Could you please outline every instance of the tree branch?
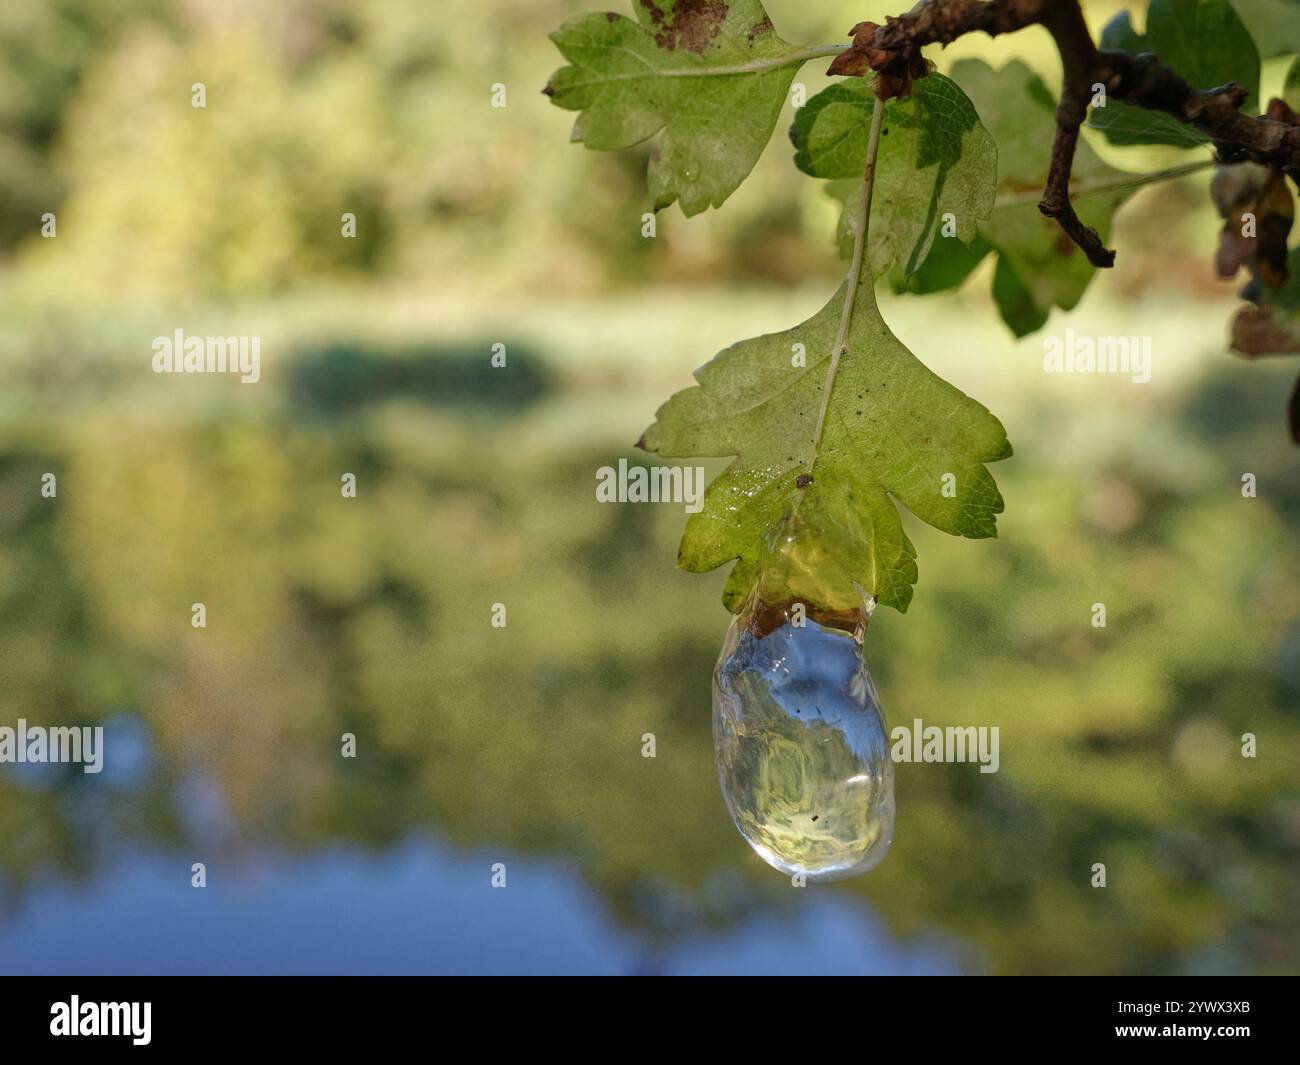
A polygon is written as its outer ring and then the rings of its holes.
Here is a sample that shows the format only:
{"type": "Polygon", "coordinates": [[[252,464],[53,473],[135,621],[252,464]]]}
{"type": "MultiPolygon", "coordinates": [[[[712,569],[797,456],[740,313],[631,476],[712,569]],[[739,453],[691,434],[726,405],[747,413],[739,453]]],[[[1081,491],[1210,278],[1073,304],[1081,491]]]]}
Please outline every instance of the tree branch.
{"type": "Polygon", "coordinates": [[[970,32],[983,32],[993,36],[1041,24],[1051,35],[1061,56],[1064,84],[1056,113],[1057,131],[1052,148],[1048,177],[1038,206],[1044,215],[1054,218],[1096,267],[1113,266],[1114,252],[1106,248],[1095,230],[1083,225],[1070,201],[1069,180],[1080,128],[1085,120],[1095,83],[1106,86],[1107,98],[1166,113],[1206,134],[1223,162],[1253,161],[1284,171],[1300,184],[1300,127],[1266,116],[1252,117],[1239,112],[1247,91],[1232,84],[1204,91],[1198,90],[1152,55],[1098,50],[1089,31],[1078,0],[923,0],[907,14],[888,18],[883,26],[864,21],[852,29],[853,44],[831,64],[828,73],[854,75],[877,72],[879,92],[885,97],[908,95],[912,80],[929,72],[920,50],[933,42],[945,45],[970,32]]]}
{"type": "Polygon", "coordinates": [[[1051,152],[1049,171],[1039,209],[1045,216],[1054,218],[1095,267],[1112,267],[1115,257],[1114,251],[1106,248],[1096,230],[1083,225],[1070,200],[1069,181],[1080,128],[1087,117],[1098,59],[1098,53],[1077,1],[1048,4],[1042,14],[1042,23],[1052,36],[1060,54],[1063,66],[1063,83],[1056,114],[1057,129],[1051,152]]]}
{"type": "Polygon", "coordinates": [[[1108,96],[1150,110],[1162,111],[1200,130],[1210,138],[1222,161],[1230,163],[1250,160],[1283,171],[1300,180],[1300,126],[1291,125],[1268,116],[1247,116],[1238,110],[1248,94],[1245,89],[1232,83],[1205,91],[1199,91],[1149,53],[1135,55],[1119,51],[1099,51],[1099,81],[1106,85],[1108,96]]]}

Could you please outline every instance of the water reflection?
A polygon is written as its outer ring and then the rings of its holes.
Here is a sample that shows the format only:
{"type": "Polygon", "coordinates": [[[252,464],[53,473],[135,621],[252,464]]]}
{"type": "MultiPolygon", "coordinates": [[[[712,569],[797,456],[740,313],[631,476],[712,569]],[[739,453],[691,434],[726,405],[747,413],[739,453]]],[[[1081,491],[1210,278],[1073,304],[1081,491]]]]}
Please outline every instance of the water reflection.
{"type": "MultiPolygon", "coordinates": [[[[828,967],[1135,972],[1206,967],[1266,972],[1295,962],[1296,776],[1279,751],[1294,750],[1299,583],[1294,548],[1300,491],[1283,476],[1289,453],[1263,447],[1257,422],[1227,428],[1215,460],[1199,450],[1187,409],[1165,409],[1159,463],[1143,467],[1140,434],[1106,441],[1084,469],[1023,462],[1005,474],[1003,493],[1019,500],[997,545],[959,543],[918,531],[924,587],[905,620],[886,612],[872,625],[872,672],[896,722],[1000,726],[1004,755],[997,775],[968,766],[899,765],[895,846],[873,873],[836,889],[797,889],[755,858],[730,824],[713,769],[709,681],[728,618],[717,604],[722,579],[673,571],[681,509],[597,503],[594,471],[626,455],[607,434],[575,433],[594,401],[577,386],[535,389],[508,410],[412,402],[383,383],[349,396],[346,353],[317,364],[331,417],[296,418],[291,402],[235,408],[215,390],[117,415],[10,421],[0,445],[0,723],[105,726],[106,768],[97,778],[61,767],[0,768],[0,968],[58,968],[331,967],[354,955],[378,971],[429,968],[645,970],[828,967]],[[1078,611],[1098,597],[1120,604],[1118,637],[1092,629],[1078,611]],[[1196,462],[1229,488],[1218,493],[1167,475],[1196,462]],[[1271,490],[1245,502],[1233,487],[1246,460],[1271,490]],[[1091,525],[1079,500],[1140,500],[1091,525]],[[510,863],[511,888],[493,894],[483,886],[490,860],[510,863]],[[1260,736],[1260,758],[1243,761],[1235,744],[1246,730],[1260,736]],[[348,908],[365,914],[370,946],[353,937],[348,908]],[[210,888],[189,887],[189,865],[207,861],[210,888]],[[1088,882],[1094,862],[1111,870],[1105,893],[1088,882]],[[58,473],[57,498],[39,496],[44,472],[58,473]],[[357,474],[357,498],[340,493],[342,474],[357,474]],[[495,602],[507,604],[507,627],[489,624],[495,602]],[[425,932],[406,940],[392,911],[425,932]],[[196,602],[206,604],[207,627],[190,625],[196,602]],[[645,733],[656,735],[656,758],[641,757],[645,733]],[[81,952],[58,929],[80,929],[81,952]]],[[[1017,438],[1041,456],[1061,411],[1027,398],[1017,438]]],[[[437,381],[437,365],[417,348],[418,378],[437,381]]],[[[371,375],[402,356],[387,350],[367,365],[371,375]]],[[[1242,388],[1274,389],[1264,370],[1242,388]]]]}
{"type": "Polygon", "coordinates": [[[381,853],[334,847],[306,858],[254,853],[214,873],[206,890],[190,888],[188,855],[136,855],[118,862],[93,883],[77,889],[50,884],[0,927],[0,969],[8,973],[121,973],[599,974],[919,974],[956,972],[954,949],[937,938],[899,944],[867,910],[827,894],[809,898],[792,913],[753,915],[724,931],[656,942],[626,929],[575,871],[561,865],[493,852],[464,853],[433,841],[414,839],[381,853]],[[503,861],[509,873],[506,888],[490,887],[490,866],[503,861]]]}

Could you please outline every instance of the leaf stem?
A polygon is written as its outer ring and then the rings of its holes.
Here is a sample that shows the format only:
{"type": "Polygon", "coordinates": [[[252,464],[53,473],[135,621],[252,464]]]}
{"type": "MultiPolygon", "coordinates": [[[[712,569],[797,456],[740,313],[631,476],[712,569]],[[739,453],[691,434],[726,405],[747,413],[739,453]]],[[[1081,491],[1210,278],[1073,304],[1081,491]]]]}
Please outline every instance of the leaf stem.
{"type": "MultiPolygon", "coordinates": [[[[1205,159],[1146,174],[1125,175],[1119,179],[1108,179],[1093,183],[1081,182],[1071,190],[1071,199],[1077,199],[1106,192],[1139,187],[1155,182],[1172,179],[1203,170],[1216,165],[1216,159],[1205,159]]],[[[994,208],[1001,208],[1039,202],[1042,196],[1041,190],[1027,190],[997,197],[994,208]]]]}
{"type": "MultiPolygon", "coordinates": [[[[853,251],[845,285],[845,295],[836,339],[833,347],[812,444],[812,452],[808,464],[810,472],[815,464],[824,430],[831,395],[841,356],[843,352],[857,297],[868,235],[875,165],[885,107],[878,96],[874,98],[868,141],[862,191],[859,204],[853,251]]],[[[875,306],[874,279],[868,278],[866,300],[875,306]]]]}
{"type": "Polygon", "coordinates": [[[799,51],[769,59],[753,61],[749,63],[724,67],[713,67],[705,66],[658,70],[656,74],[666,77],[718,76],[748,73],[760,73],[791,65],[799,65],[813,59],[838,55],[848,50],[850,45],[823,45],[805,48],[799,51]]]}

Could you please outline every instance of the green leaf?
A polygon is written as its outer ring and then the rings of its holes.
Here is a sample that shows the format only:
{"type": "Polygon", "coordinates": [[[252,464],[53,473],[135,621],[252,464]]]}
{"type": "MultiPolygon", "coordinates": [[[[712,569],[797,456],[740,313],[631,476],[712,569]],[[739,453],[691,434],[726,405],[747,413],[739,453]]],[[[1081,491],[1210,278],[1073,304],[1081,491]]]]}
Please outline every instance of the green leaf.
{"type": "Polygon", "coordinates": [[[1047,322],[1050,311],[1035,302],[1033,293],[1027,288],[1006,258],[999,256],[992,284],[992,295],[1004,320],[1017,337],[1025,336],[1041,328],[1047,322]]]}
{"type": "MultiPolygon", "coordinates": [[[[923,266],[917,284],[894,279],[897,290],[927,292],[961,284],[990,248],[999,255],[992,291],[1003,319],[1018,337],[1040,328],[1053,307],[1069,309],[1077,304],[1096,270],[1055,222],[1038,212],[1037,198],[1046,180],[1055,128],[1055,103],[1041,79],[1022,63],[1014,60],[997,72],[980,60],[959,60],[951,74],[969,96],[998,147],[996,191],[999,199],[990,217],[977,222],[980,241],[968,251],[941,240],[923,266]]],[[[1085,142],[1079,141],[1073,165],[1071,188],[1078,215],[1106,241],[1115,209],[1133,190],[1121,186],[1127,175],[1101,161],[1085,142]]]]}
{"type": "Polygon", "coordinates": [[[743,341],[721,352],[695,374],[699,385],[674,395],[659,411],[641,446],[668,457],[738,456],[706,491],[703,510],[688,520],[679,552],[679,566],[700,573],[738,558],[723,599],[735,611],[755,580],[766,538],[799,499],[799,518],[817,528],[818,581],[800,591],[813,605],[833,610],[854,606],[852,582],[899,611],[906,610],[917,575],[914,548],[904,532],[895,499],[924,521],[948,533],[975,538],[994,536],[1004,501],[984,464],[1012,454],[1002,425],[988,410],[927,369],[887,328],[864,278],[849,327],[809,485],[800,489],[795,482],[807,468],[845,295],[845,285],[814,317],[790,330],[743,341]],[[797,344],[806,352],[806,366],[793,365],[797,344]],[[945,495],[945,474],[952,474],[954,492],[945,495]]]}
{"type": "MultiPolygon", "coordinates": [[[[1144,37],[1134,31],[1128,11],[1119,13],[1103,30],[1100,43],[1102,49],[1152,53],[1196,88],[1204,91],[1233,81],[1250,92],[1242,110],[1246,113],[1259,113],[1260,56],[1253,39],[1229,0],[1151,0],[1147,15],[1147,32],[1144,37]]],[[[1167,114],[1108,100],[1105,106],[1091,109],[1090,127],[1101,130],[1113,144],[1163,144],[1188,148],[1209,142],[1204,134],[1167,114]]]]}
{"type": "Polygon", "coordinates": [[[1300,0],[1234,0],[1234,7],[1256,43],[1260,56],[1265,59],[1300,52],[1300,0]]]}
{"type": "Polygon", "coordinates": [[[579,112],[570,138],[592,149],[618,150],[649,143],[648,185],[656,211],[679,199],[686,216],[721,205],[749,174],[772,133],[800,58],[810,55],[778,38],[759,0],[734,0],[730,4],[681,0],[641,0],[636,5],[637,21],[612,13],[587,14],[568,21],[550,37],[570,64],[553,75],[545,90],[557,106],[579,112]],[[726,73],[755,63],[763,70],[726,73]]]}
{"type": "MultiPolygon", "coordinates": [[[[952,217],[955,240],[941,237],[942,242],[969,245],[977,238],[977,221],[991,214],[995,193],[997,147],[963,90],[949,78],[935,74],[917,81],[909,98],[890,101],[886,106],[876,168],[868,253],[872,277],[885,273],[895,261],[907,278],[923,265],[947,214],[952,217]]],[[[797,167],[813,176],[832,179],[826,190],[843,204],[837,235],[841,255],[848,259],[855,239],[873,98],[870,79],[852,79],[819,92],[799,111],[790,132],[797,167]]]]}
{"type": "Polygon", "coordinates": [[[900,270],[895,270],[890,278],[894,291],[923,295],[958,287],[988,254],[992,253],[992,247],[981,237],[977,236],[974,242],[968,247],[959,243],[943,245],[941,250],[930,254],[917,272],[905,279],[900,270]]]}

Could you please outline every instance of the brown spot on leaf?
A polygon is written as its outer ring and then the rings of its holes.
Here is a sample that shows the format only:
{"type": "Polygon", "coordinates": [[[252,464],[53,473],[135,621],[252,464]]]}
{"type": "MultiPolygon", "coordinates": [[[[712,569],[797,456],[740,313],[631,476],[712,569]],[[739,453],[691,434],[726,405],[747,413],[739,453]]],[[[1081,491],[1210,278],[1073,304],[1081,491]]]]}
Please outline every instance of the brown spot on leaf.
{"type": "Polygon", "coordinates": [[[771,19],[765,16],[761,21],[753,26],[747,33],[747,39],[751,43],[759,36],[772,30],[773,26],[771,19]]]}
{"type": "Polygon", "coordinates": [[[553,96],[555,91],[553,86],[549,83],[541,90],[543,94],[548,96],[553,96]]]}
{"type": "Polygon", "coordinates": [[[804,488],[811,484],[813,481],[811,474],[804,473],[798,476],[795,483],[797,488],[804,488]]]}
{"type": "Polygon", "coordinates": [[[651,0],[640,0],[641,5],[649,13],[656,46],[671,52],[679,47],[698,54],[703,54],[720,32],[729,7],[723,0],[675,0],[668,12],[663,11],[651,0]]]}
{"type": "Polygon", "coordinates": [[[617,21],[621,17],[618,13],[612,12],[606,12],[606,17],[607,21],[611,23],[617,21]]]}

